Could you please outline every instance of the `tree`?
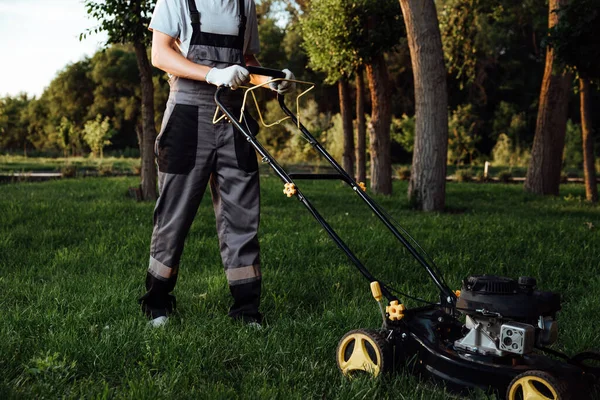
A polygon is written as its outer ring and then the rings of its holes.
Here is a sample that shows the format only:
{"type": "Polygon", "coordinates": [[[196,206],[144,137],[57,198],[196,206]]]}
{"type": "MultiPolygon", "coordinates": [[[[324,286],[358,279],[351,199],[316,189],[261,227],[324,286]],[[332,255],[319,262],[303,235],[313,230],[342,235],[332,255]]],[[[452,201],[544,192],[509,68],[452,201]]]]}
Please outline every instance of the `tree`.
{"type": "Polygon", "coordinates": [[[364,104],[365,83],[364,80],[363,71],[360,67],[356,74],[356,113],[357,119],[356,126],[357,124],[356,147],[356,179],[360,182],[366,182],[366,126],[364,104]]]}
{"type": "Polygon", "coordinates": [[[27,123],[25,119],[26,111],[29,105],[33,100],[28,97],[24,92],[14,97],[7,96],[0,99],[0,148],[5,149],[23,149],[26,156],[26,148],[28,141],[27,123]]]}
{"type": "Polygon", "coordinates": [[[584,176],[586,191],[586,200],[593,202],[598,202],[598,193],[596,177],[593,132],[591,110],[591,93],[593,86],[592,82],[596,84],[600,83],[600,72],[598,68],[600,61],[600,49],[597,43],[597,39],[600,34],[600,0],[578,0],[564,6],[558,11],[560,15],[559,21],[550,31],[550,42],[555,52],[557,59],[578,75],[579,83],[580,109],[582,133],[584,176]]]}
{"type": "Polygon", "coordinates": [[[448,133],[448,103],[446,83],[446,75],[440,33],[434,0],[400,0],[408,37],[415,87],[415,141],[408,195],[411,202],[419,209],[426,211],[443,210],[445,203],[445,187],[448,133]]]}
{"type": "Polygon", "coordinates": [[[58,136],[57,142],[59,146],[63,151],[63,155],[66,159],[72,151],[72,146],[76,147],[77,140],[76,133],[73,123],[66,117],[63,116],[57,130],[58,136]]]}
{"type": "Polygon", "coordinates": [[[440,26],[447,69],[451,79],[448,80],[449,105],[452,110],[461,105],[470,104],[477,119],[476,134],[482,138],[477,145],[478,153],[489,153],[494,146],[499,134],[494,126],[494,115],[503,107],[502,103],[511,104],[515,112],[524,116],[524,128],[518,132],[519,137],[511,137],[513,146],[531,146],[535,127],[535,114],[530,111],[537,108],[539,99],[539,83],[542,79],[544,70],[543,49],[540,44],[547,32],[547,7],[544,2],[536,0],[524,0],[517,2],[510,0],[444,0],[435,3],[443,6],[439,10],[440,26]]]}
{"type": "Polygon", "coordinates": [[[137,129],[141,124],[141,103],[140,76],[135,53],[131,46],[113,45],[108,48],[95,54],[92,59],[90,76],[94,84],[93,94],[95,98],[88,112],[88,118],[94,118],[98,113],[110,118],[112,126],[118,131],[112,139],[113,145],[120,148],[139,146],[141,155],[143,141],[141,137],[137,137],[136,132],[142,133],[142,129],[137,129]]]}
{"type": "MultiPolygon", "coordinates": [[[[362,0],[358,1],[342,0],[325,0],[311,3],[310,13],[303,18],[302,23],[305,47],[310,56],[311,66],[318,70],[326,71],[329,82],[338,82],[342,117],[347,122],[351,112],[342,98],[348,92],[345,87],[345,82],[360,68],[365,67],[369,82],[372,110],[370,130],[371,180],[370,188],[376,193],[391,194],[391,170],[390,137],[391,108],[389,98],[389,79],[384,53],[397,44],[402,33],[399,4],[392,0],[362,0]]],[[[354,172],[349,165],[354,156],[351,150],[353,135],[346,127],[344,135],[347,146],[343,157],[346,161],[345,169],[350,173],[354,172]]],[[[350,123],[346,122],[346,126],[351,127],[350,123]]]]}
{"type": "MultiPolygon", "coordinates": [[[[570,85],[570,74],[563,72],[556,72],[555,51],[551,48],[547,48],[544,75],[542,82],[534,141],[524,187],[527,192],[543,195],[559,195],[560,176],[562,167],[562,155],[564,147],[570,85]]],[[[566,0],[549,0],[549,29],[557,24],[560,15],[555,11],[566,4],[566,0]]]]}
{"type": "Polygon", "coordinates": [[[340,111],[343,123],[344,141],[344,150],[342,162],[342,166],[347,173],[353,174],[354,164],[352,118],[350,111],[348,80],[354,69],[356,58],[352,51],[353,47],[351,33],[347,23],[348,15],[346,2],[342,0],[325,0],[314,3],[312,9],[302,18],[302,30],[304,38],[304,45],[310,57],[310,64],[314,69],[325,72],[327,76],[326,82],[331,83],[337,82],[340,111]]]}
{"type": "MultiPolygon", "coordinates": [[[[88,111],[94,100],[94,83],[90,77],[92,66],[92,61],[87,57],[82,60],[65,66],[51,82],[45,90],[42,96],[47,100],[49,122],[55,127],[59,127],[64,116],[73,124],[75,128],[81,130],[85,122],[91,118],[95,117],[95,113],[92,117],[88,116],[88,111]]],[[[48,133],[54,135],[58,134],[54,131],[48,133]]]]}
{"type": "MultiPolygon", "coordinates": [[[[99,25],[94,31],[105,31],[108,35],[108,43],[133,43],[140,75],[142,106],[142,134],[141,157],[142,161],[141,170],[141,188],[143,200],[154,200],[157,196],[157,177],[156,166],[154,162],[154,143],[157,135],[154,114],[154,89],[151,65],[148,56],[147,47],[150,42],[150,36],[147,28],[156,0],[139,0],[135,1],[119,0],[106,0],[102,1],[84,0],[88,14],[99,21],[99,25]]],[[[81,39],[87,36],[83,33],[81,39]]]]}
{"type": "Polygon", "coordinates": [[[87,122],[84,127],[84,133],[83,137],[90,148],[94,157],[100,156],[101,160],[103,157],[103,151],[104,147],[111,144],[109,140],[114,133],[111,128],[108,116],[102,119],[102,115],[98,114],[95,119],[87,122]]]}

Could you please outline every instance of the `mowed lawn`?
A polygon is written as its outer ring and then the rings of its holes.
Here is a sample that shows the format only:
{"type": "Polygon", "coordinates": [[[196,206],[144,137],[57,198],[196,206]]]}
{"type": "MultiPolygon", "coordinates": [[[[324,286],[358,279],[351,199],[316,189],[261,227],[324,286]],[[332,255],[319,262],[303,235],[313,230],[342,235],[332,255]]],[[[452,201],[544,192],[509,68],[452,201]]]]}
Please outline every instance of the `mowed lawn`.
{"type": "MultiPolygon", "coordinates": [[[[136,301],[142,294],[152,226],[153,203],[137,203],[126,196],[128,187],[139,183],[135,178],[94,178],[0,185],[0,398],[248,399],[326,399],[343,398],[446,399],[452,397],[444,388],[401,373],[374,380],[363,377],[349,380],[339,374],[334,355],[339,338],[350,329],[379,327],[382,320],[367,283],[298,201],[284,197],[281,182],[272,177],[263,179],[261,234],[263,277],[263,310],[268,324],[261,332],[230,321],[225,315],[231,300],[221,265],[210,198],[207,194],[189,235],[175,292],[179,309],[164,329],[149,329],[136,301]]],[[[600,208],[583,202],[583,185],[563,185],[560,198],[540,198],[523,193],[522,185],[452,183],[447,185],[447,213],[424,213],[411,210],[406,199],[406,183],[396,181],[393,197],[375,197],[391,215],[421,243],[443,272],[454,290],[468,274],[488,273],[514,277],[528,275],[537,278],[539,289],[559,292],[563,295],[559,340],[553,348],[570,353],[600,347],[600,208]]],[[[421,267],[414,262],[350,189],[337,182],[301,182],[301,188],[376,276],[409,294],[435,300],[438,292],[421,267]]],[[[484,393],[472,393],[472,398],[488,398],[484,393]]]]}

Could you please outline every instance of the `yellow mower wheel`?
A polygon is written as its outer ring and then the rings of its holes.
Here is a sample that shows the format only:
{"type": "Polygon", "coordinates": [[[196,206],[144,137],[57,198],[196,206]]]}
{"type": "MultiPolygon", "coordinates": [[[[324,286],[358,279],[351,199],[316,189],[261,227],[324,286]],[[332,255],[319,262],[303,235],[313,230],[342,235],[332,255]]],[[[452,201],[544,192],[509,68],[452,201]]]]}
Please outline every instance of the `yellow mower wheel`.
{"type": "Polygon", "coordinates": [[[358,329],[346,333],[339,342],[336,353],[336,358],[338,367],[344,375],[350,375],[357,371],[363,371],[368,373],[375,377],[388,370],[391,369],[390,345],[386,342],[385,338],[379,331],[358,329]]]}
{"type": "Polygon", "coordinates": [[[530,370],[515,377],[508,387],[506,398],[508,400],[566,400],[571,399],[567,383],[556,378],[549,373],[537,370],[530,370]]]}

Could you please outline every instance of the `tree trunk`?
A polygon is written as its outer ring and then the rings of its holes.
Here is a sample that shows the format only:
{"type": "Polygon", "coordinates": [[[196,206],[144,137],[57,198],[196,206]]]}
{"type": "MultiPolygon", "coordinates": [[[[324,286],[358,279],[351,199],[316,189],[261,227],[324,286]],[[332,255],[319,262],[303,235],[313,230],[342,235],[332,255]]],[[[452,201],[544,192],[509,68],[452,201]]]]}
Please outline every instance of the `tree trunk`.
{"type": "Polygon", "coordinates": [[[135,42],[134,44],[138,66],[140,71],[142,103],[142,143],[140,147],[142,148],[141,157],[141,182],[142,198],[145,200],[155,200],[157,197],[157,173],[154,158],[154,143],[157,135],[154,123],[154,91],[151,66],[149,62],[145,46],[140,42],[135,42]]]}
{"type": "Polygon", "coordinates": [[[580,88],[580,108],[582,129],[584,176],[586,191],[586,199],[594,203],[598,202],[598,196],[597,181],[595,167],[595,161],[592,124],[590,111],[591,109],[591,89],[589,81],[583,78],[579,78],[580,88]]]}
{"type": "MultiPolygon", "coordinates": [[[[526,191],[542,195],[559,195],[560,176],[562,167],[562,156],[564,148],[570,86],[570,73],[553,74],[554,52],[553,48],[547,48],[545,69],[542,84],[534,140],[531,157],[528,168],[524,187],[526,191]]],[[[552,28],[558,21],[558,14],[554,11],[566,4],[566,0],[549,0],[549,27],[552,28]]]]}
{"type": "Polygon", "coordinates": [[[446,79],[446,71],[444,63],[441,38],[434,0],[400,0],[406,28],[413,72],[415,92],[415,139],[408,195],[410,201],[416,208],[426,211],[444,210],[445,205],[445,191],[448,137],[448,105],[446,79]]]}
{"type": "Polygon", "coordinates": [[[354,138],[352,124],[352,118],[348,82],[345,78],[341,78],[338,82],[338,89],[340,108],[340,112],[342,120],[343,132],[343,153],[342,164],[343,168],[348,174],[352,175],[354,170],[354,138]]]}
{"type": "Polygon", "coordinates": [[[138,147],[140,155],[140,159],[144,159],[143,150],[143,129],[140,123],[136,123],[135,130],[138,141],[138,147]]]}
{"type": "Polygon", "coordinates": [[[366,126],[364,110],[364,101],[365,85],[362,68],[357,71],[356,82],[356,103],[357,125],[356,161],[356,178],[358,182],[366,182],[366,126]]]}
{"type": "Polygon", "coordinates": [[[370,188],[375,193],[390,195],[392,193],[391,166],[390,134],[391,112],[389,93],[389,80],[386,62],[383,55],[381,54],[373,59],[372,63],[367,65],[366,69],[371,97],[372,108],[370,130],[369,128],[371,163],[370,172],[371,177],[370,188]]]}

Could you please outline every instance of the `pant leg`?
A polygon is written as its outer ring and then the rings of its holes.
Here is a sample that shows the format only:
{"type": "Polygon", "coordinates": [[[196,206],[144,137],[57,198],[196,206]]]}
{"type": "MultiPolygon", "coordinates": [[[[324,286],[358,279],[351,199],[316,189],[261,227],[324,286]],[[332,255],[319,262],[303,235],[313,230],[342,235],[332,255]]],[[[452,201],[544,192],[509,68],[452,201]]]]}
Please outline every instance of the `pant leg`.
{"type": "Polygon", "coordinates": [[[258,165],[255,151],[248,141],[228,123],[217,124],[218,136],[223,141],[218,145],[215,172],[210,181],[222,259],[229,286],[234,302],[230,309],[229,314],[232,318],[250,320],[262,320],[259,310],[261,289],[260,250],[257,236],[260,217],[260,195],[258,165]]]}
{"type": "Polygon", "coordinates": [[[170,313],[174,309],[175,297],[169,294],[174,289],[177,279],[180,259],[184,248],[184,243],[206,188],[215,160],[215,134],[212,122],[212,113],[208,107],[169,103],[165,115],[166,120],[157,139],[157,155],[159,186],[159,195],[154,212],[154,227],[151,241],[150,258],[146,279],[147,292],[140,300],[144,312],[152,318],[170,313]]]}

